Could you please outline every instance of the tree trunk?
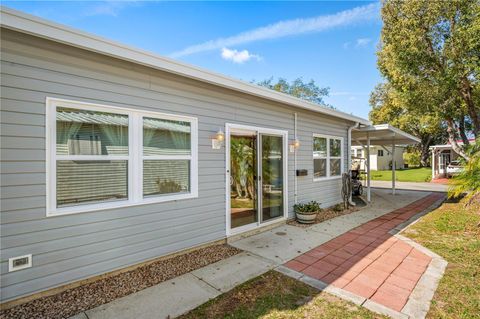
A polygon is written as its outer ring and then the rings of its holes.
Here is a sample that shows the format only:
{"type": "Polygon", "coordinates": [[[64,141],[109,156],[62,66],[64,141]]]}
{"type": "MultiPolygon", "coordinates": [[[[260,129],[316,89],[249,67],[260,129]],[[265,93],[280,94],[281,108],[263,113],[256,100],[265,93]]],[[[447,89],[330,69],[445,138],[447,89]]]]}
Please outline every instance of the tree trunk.
{"type": "Polygon", "coordinates": [[[250,177],[251,178],[247,178],[246,189],[246,193],[249,199],[254,199],[255,195],[255,189],[256,181],[255,179],[250,177]]]}
{"type": "Polygon", "coordinates": [[[465,116],[462,114],[459,120],[459,124],[458,128],[459,134],[465,146],[469,145],[469,141],[467,135],[466,137],[465,128],[465,116]]]}
{"type": "Polygon", "coordinates": [[[469,157],[458,144],[456,140],[455,129],[456,131],[454,122],[452,118],[447,118],[446,123],[447,121],[447,130],[449,141],[452,146],[453,151],[455,152],[466,160],[469,161],[469,157]]]}
{"type": "Polygon", "coordinates": [[[243,197],[242,193],[242,189],[240,183],[236,182],[235,181],[236,189],[236,190],[238,198],[242,198],[243,197]]]}
{"type": "Polygon", "coordinates": [[[426,137],[426,140],[422,139],[421,148],[421,155],[420,162],[422,167],[424,167],[428,166],[428,164],[430,156],[430,152],[429,147],[431,143],[432,139],[432,136],[430,135],[426,137]]]}
{"type": "Polygon", "coordinates": [[[472,94],[472,88],[470,84],[470,81],[466,78],[465,77],[462,81],[462,86],[460,90],[461,95],[467,107],[467,111],[472,121],[473,128],[473,132],[475,136],[475,138],[478,138],[480,133],[480,117],[475,107],[472,94]]]}

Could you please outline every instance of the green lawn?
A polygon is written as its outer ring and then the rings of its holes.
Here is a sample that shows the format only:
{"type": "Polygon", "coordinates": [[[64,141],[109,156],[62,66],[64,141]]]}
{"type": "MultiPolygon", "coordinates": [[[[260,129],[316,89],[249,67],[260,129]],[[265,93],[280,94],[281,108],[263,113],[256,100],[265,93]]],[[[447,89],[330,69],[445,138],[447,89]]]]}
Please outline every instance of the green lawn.
{"type": "MultiPolygon", "coordinates": [[[[426,167],[417,168],[401,169],[396,170],[396,181],[405,182],[429,182],[431,179],[431,168],[426,167]]],[[[372,180],[391,181],[392,179],[392,171],[388,170],[381,171],[371,171],[372,176],[372,180]]]]}
{"type": "Polygon", "coordinates": [[[288,318],[292,319],[301,318],[340,318],[345,319],[352,318],[387,318],[366,309],[318,290],[298,281],[274,271],[272,271],[253,279],[216,298],[180,317],[182,319],[212,318],[245,319],[254,318],[273,319],[288,318]]]}
{"type": "Polygon", "coordinates": [[[427,318],[443,318],[448,319],[465,318],[480,318],[480,203],[466,208],[463,203],[444,203],[441,207],[430,213],[406,230],[404,234],[446,259],[449,263],[445,273],[434,296],[427,318]]]}

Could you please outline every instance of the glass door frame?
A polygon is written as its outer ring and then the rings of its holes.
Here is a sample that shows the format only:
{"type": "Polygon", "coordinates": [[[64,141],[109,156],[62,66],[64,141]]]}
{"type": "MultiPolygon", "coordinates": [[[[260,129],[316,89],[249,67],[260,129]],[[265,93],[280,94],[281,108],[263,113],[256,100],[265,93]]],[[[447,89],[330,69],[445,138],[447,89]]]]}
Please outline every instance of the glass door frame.
{"type": "MultiPolygon", "coordinates": [[[[238,124],[226,123],[225,130],[225,155],[226,161],[225,165],[226,169],[226,179],[225,184],[226,198],[226,235],[229,236],[238,234],[284,220],[286,220],[288,215],[288,131],[238,124]],[[261,154],[260,134],[265,134],[278,136],[282,136],[283,152],[283,216],[278,217],[263,223],[261,216],[258,215],[257,222],[237,227],[232,229],[231,224],[230,175],[230,167],[231,163],[230,152],[230,146],[231,134],[236,132],[234,131],[249,131],[256,132],[257,138],[257,160],[258,170],[257,174],[260,174],[262,168],[259,161],[261,154]]],[[[261,187],[257,187],[257,198],[260,199],[263,191],[261,187]]],[[[257,214],[259,214],[263,208],[261,206],[261,201],[258,201],[257,214]]]]}

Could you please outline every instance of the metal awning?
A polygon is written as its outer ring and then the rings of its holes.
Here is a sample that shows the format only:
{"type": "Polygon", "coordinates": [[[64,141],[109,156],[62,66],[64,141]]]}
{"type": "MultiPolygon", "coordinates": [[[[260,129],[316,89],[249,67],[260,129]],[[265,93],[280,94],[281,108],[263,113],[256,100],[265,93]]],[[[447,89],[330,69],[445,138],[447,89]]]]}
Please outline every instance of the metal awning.
{"type": "Polygon", "coordinates": [[[354,128],[351,133],[351,146],[361,146],[365,148],[366,152],[367,182],[367,200],[369,203],[371,199],[371,195],[370,152],[370,146],[374,145],[381,146],[389,146],[393,149],[391,153],[392,159],[392,193],[395,194],[395,176],[396,164],[394,160],[395,158],[395,145],[411,145],[419,143],[421,140],[399,129],[388,124],[382,124],[380,125],[364,126],[362,127],[354,128]]]}
{"type": "Polygon", "coordinates": [[[366,127],[357,128],[352,130],[352,146],[365,146],[367,143],[367,139],[370,138],[370,145],[392,145],[393,142],[397,145],[410,145],[420,143],[419,139],[399,129],[388,124],[380,124],[382,125],[364,126],[366,127]]]}

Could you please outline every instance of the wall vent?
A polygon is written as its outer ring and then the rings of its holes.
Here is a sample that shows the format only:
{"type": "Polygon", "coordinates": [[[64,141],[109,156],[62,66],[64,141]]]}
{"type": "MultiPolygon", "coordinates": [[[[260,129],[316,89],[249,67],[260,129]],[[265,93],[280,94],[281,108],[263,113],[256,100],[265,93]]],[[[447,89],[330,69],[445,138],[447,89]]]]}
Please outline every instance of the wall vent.
{"type": "Polygon", "coordinates": [[[32,256],[30,253],[29,255],[25,255],[16,257],[9,258],[9,272],[15,271],[31,267],[32,265],[32,256]]]}

